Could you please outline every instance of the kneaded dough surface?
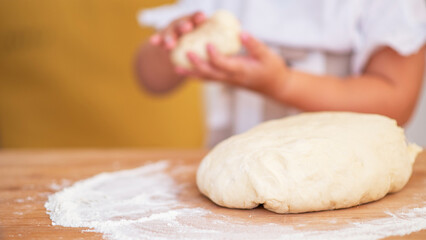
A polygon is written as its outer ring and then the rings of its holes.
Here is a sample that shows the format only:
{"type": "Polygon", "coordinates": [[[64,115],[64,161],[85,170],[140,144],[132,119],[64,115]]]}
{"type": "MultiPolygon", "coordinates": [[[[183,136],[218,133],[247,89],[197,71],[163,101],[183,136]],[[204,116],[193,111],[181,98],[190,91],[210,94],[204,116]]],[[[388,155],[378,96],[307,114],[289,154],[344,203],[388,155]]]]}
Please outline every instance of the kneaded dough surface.
{"type": "Polygon", "coordinates": [[[232,14],[225,10],[219,10],[213,14],[210,18],[195,30],[182,36],[178,42],[176,47],[171,54],[171,60],[175,65],[189,69],[193,67],[192,66],[187,57],[187,52],[192,52],[204,60],[208,60],[208,55],[206,49],[207,44],[210,43],[216,47],[217,51],[225,55],[230,55],[238,53],[241,48],[241,42],[239,36],[240,30],[240,26],[239,22],[232,14]]]}
{"type": "Polygon", "coordinates": [[[407,144],[403,129],[397,126],[396,121],[380,115],[342,112],[322,112],[318,113],[305,113],[295,116],[263,123],[245,133],[231,137],[218,145],[202,160],[197,173],[197,185],[200,191],[217,204],[225,207],[249,209],[263,204],[265,208],[278,213],[295,213],[345,208],[380,199],[388,193],[400,191],[410,178],[414,161],[421,148],[414,144],[407,144]]]}

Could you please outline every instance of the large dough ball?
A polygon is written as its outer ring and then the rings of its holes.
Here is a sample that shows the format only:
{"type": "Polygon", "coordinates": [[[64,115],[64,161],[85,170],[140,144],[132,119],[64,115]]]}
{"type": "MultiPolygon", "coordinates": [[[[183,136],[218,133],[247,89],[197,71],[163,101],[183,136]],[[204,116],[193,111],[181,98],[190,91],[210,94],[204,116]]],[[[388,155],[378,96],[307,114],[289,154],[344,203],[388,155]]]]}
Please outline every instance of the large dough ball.
{"type": "Polygon", "coordinates": [[[337,112],[324,112],[320,113],[308,113],[264,123],[242,134],[231,137],[218,145],[203,159],[197,173],[197,183],[199,190],[217,204],[225,207],[251,209],[263,203],[265,208],[278,213],[297,213],[350,207],[382,198],[388,193],[399,191],[407,182],[412,172],[412,166],[421,148],[414,144],[407,144],[403,130],[397,126],[396,121],[380,115],[337,112]]]}
{"type": "Polygon", "coordinates": [[[219,10],[210,18],[195,30],[182,36],[179,41],[176,47],[171,54],[171,59],[174,64],[186,68],[193,68],[187,57],[187,53],[190,51],[196,53],[201,59],[208,60],[208,55],[206,49],[206,45],[209,43],[213,44],[219,52],[225,55],[230,55],[238,53],[241,48],[241,42],[239,37],[240,29],[240,25],[237,19],[230,13],[224,10],[219,10]]]}

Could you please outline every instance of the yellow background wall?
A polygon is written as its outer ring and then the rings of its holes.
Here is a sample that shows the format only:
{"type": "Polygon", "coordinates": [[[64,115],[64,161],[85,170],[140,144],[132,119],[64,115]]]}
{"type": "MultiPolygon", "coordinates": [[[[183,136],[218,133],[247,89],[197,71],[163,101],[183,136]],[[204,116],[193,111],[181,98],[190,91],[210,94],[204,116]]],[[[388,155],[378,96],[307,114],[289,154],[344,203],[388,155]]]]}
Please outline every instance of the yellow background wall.
{"type": "Polygon", "coordinates": [[[137,48],[154,31],[137,25],[136,16],[139,10],[171,1],[123,0],[15,0],[0,2],[0,148],[105,147],[192,147],[201,147],[204,134],[203,130],[202,107],[199,82],[189,81],[171,94],[164,96],[152,96],[147,93],[137,84],[133,70],[133,61],[137,48]]]}

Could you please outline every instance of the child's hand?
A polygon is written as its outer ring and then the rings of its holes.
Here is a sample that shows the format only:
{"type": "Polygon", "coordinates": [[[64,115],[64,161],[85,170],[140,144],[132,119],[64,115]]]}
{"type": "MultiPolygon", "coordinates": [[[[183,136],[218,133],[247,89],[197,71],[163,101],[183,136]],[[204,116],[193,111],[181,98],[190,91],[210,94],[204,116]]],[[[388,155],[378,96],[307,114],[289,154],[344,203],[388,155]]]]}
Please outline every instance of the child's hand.
{"type": "Polygon", "coordinates": [[[179,18],[170,23],[166,28],[155,34],[150,38],[150,42],[152,45],[161,47],[166,50],[170,50],[174,48],[180,36],[191,31],[201,24],[206,20],[206,16],[201,12],[197,12],[190,15],[179,18]]]}
{"type": "Polygon", "coordinates": [[[225,56],[219,53],[213,45],[210,44],[206,47],[209,55],[209,60],[205,61],[201,59],[193,53],[189,52],[188,57],[193,65],[193,69],[183,69],[177,66],[175,70],[180,75],[192,76],[210,80],[215,80],[240,86],[261,92],[271,92],[281,91],[289,75],[289,70],[281,58],[281,57],[274,53],[264,44],[245,33],[241,34],[241,40],[247,51],[248,55],[244,56],[225,56]]]}

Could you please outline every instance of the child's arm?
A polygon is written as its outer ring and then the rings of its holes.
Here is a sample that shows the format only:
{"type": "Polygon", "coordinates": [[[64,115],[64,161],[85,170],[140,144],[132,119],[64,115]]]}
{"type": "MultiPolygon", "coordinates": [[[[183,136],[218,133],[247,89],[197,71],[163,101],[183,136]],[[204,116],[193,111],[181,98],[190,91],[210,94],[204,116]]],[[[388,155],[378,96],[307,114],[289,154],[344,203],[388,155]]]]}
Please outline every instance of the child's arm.
{"type": "Polygon", "coordinates": [[[283,93],[279,93],[276,97],[295,106],[309,111],[322,110],[343,110],[361,112],[376,113],[388,116],[396,119],[399,125],[404,125],[409,119],[414,111],[421,88],[425,63],[425,46],[420,51],[415,54],[405,57],[402,56],[390,48],[384,48],[373,54],[365,68],[363,74],[359,76],[351,76],[344,79],[331,76],[318,76],[297,71],[293,71],[287,82],[287,88],[283,93]]]}
{"type": "Polygon", "coordinates": [[[177,74],[173,65],[170,60],[170,52],[175,46],[178,40],[181,35],[191,31],[206,19],[205,14],[198,12],[193,14],[180,18],[172,22],[164,29],[151,37],[149,41],[142,46],[137,55],[135,66],[137,76],[141,84],[149,91],[153,93],[164,93],[171,90],[183,82],[184,78],[183,76],[177,74]]]}
{"type": "Polygon", "coordinates": [[[182,75],[188,75],[221,81],[248,88],[262,93],[283,103],[292,105],[306,111],[328,111],[326,110],[365,112],[382,114],[396,119],[401,126],[409,120],[417,101],[421,87],[425,62],[425,47],[415,54],[405,57],[388,48],[384,48],[373,54],[362,75],[358,76],[351,76],[344,79],[327,75],[324,76],[309,74],[289,69],[281,59],[260,42],[246,34],[242,34],[242,41],[250,55],[243,57],[228,57],[220,55],[212,45],[207,47],[210,57],[210,62],[203,61],[193,54],[187,54],[194,66],[193,71],[178,69],[182,75]]]}

